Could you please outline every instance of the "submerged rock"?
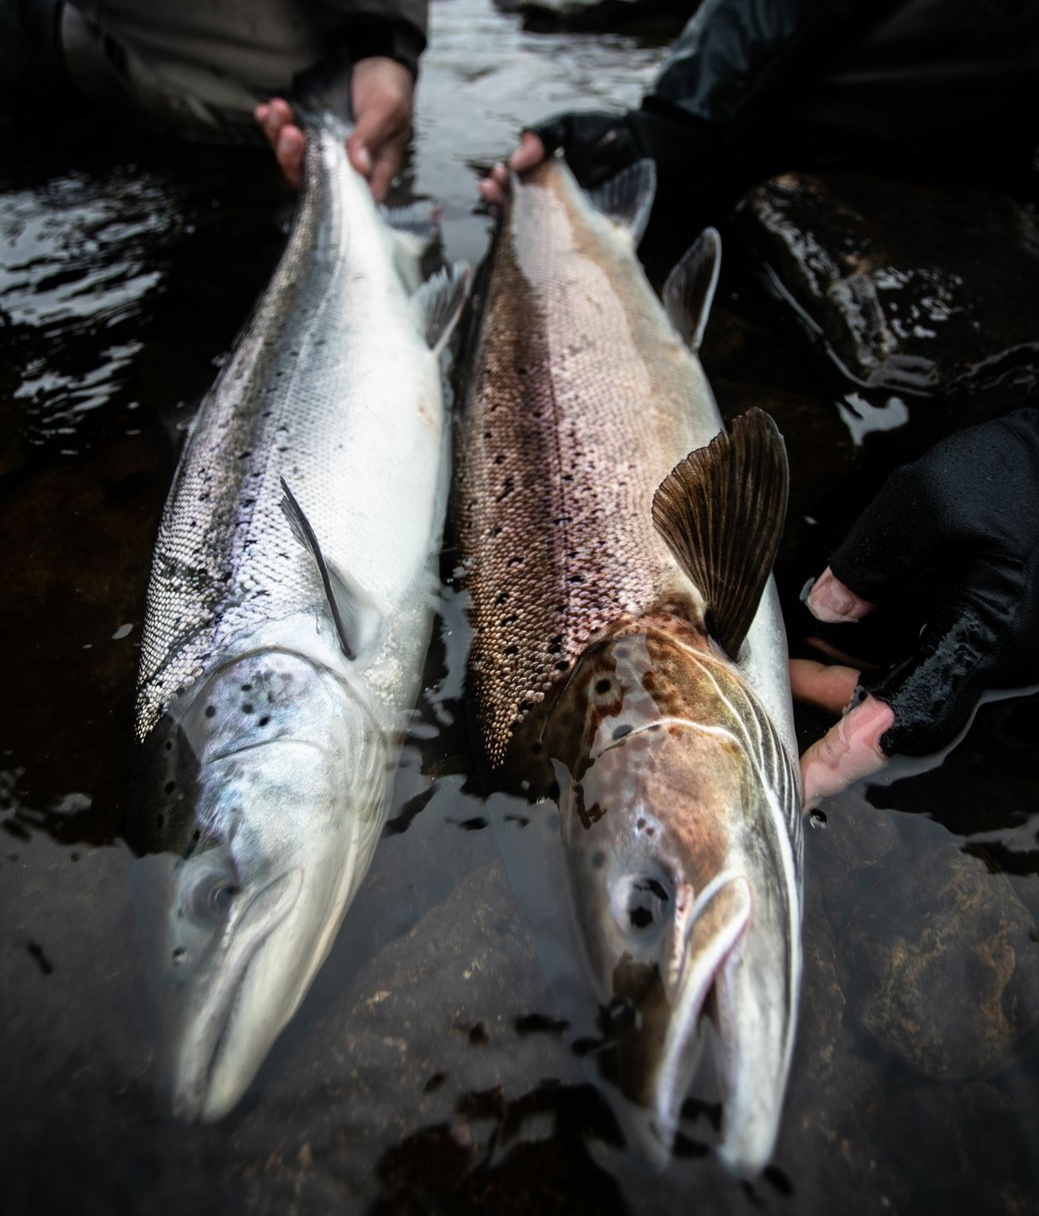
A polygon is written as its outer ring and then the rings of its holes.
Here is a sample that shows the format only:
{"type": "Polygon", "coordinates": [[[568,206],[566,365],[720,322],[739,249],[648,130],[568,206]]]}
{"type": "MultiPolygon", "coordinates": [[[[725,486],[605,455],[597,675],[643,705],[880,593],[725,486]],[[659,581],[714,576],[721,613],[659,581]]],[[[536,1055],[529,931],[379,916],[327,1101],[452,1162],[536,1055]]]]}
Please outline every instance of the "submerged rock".
{"type": "Polygon", "coordinates": [[[990,872],[980,860],[963,853],[958,845],[950,843],[934,846],[925,866],[910,875],[904,866],[884,867],[851,914],[842,945],[845,965],[858,979],[852,1009],[863,1026],[885,1049],[922,1076],[949,1082],[994,1075],[1009,1064],[1020,1041],[1039,1022],[1039,954],[1035,923],[1004,874],[990,872]]]}
{"type": "Polygon", "coordinates": [[[851,175],[817,176],[789,172],[754,188],[741,205],[741,216],[773,287],[821,337],[830,355],[852,379],[868,387],[918,394],[996,393],[1003,401],[1036,384],[1039,350],[1034,323],[1034,302],[1039,296],[1039,227],[1033,214],[1007,195],[978,187],[940,188],[851,175]]]}

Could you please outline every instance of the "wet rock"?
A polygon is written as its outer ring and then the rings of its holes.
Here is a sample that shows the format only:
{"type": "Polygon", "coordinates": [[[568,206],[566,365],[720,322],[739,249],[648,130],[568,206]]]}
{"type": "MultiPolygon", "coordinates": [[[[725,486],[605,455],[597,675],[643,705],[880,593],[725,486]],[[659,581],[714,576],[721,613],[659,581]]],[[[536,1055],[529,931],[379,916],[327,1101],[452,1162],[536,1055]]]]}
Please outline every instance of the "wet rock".
{"type": "Polygon", "coordinates": [[[852,1002],[855,1015],[876,1041],[922,1076],[945,1080],[990,1076],[1007,1065],[1023,1035],[1036,1025],[1039,958],[1035,924],[1004,875],[990,873],[980,860],[966,855],[953,843],[934,843],[923,865],[919,849],[911,853],[917,864],[887,864],[854,907],[841,945],[845,964],[860,977],[852,1002]]]}
{"type": "Polygon", "coordinates": [[[821,337],[829,353],[851,378],[867,386],[920,394],[987,393],[1010,402],[1035,383],[1039,354],[1032,317],[1039,286],[1039,235],[1033,214],[1006,195],[978,188],[935,188],[850,175],[818,176],[791,173],[776,177],[750,192],[741,207],[746,232],[760,253],[773,286],[821,337]]]}

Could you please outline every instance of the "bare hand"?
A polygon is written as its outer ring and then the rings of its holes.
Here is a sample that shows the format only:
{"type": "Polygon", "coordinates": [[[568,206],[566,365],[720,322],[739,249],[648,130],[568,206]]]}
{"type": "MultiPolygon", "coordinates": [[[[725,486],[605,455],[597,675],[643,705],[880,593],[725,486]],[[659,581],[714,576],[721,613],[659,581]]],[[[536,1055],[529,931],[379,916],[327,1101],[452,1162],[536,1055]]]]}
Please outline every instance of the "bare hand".
{"type": "MultiPolygon", "coordinates": [[[[854,668],[794,659],[790,663],[791,686],[795,699],[819,706],[842,719],[823,737],[809,748],[800,758],[806,810],[814,809],[824,799],[838,793],[848,786],[881,770],[888,763],[879,741],[894,723],[894,712],[890,706],[869,696],[845,713],[858,685],[860,672],[854,668]]],[[[860,619],[873,609],[873,605],[854,594],[827,569],[814,585],[808,599],[808,607],[818,619],[850,621],[860,619]]]]}
{"type": "Polygon", "coordinates": [[[539,136],[530,131],[525,131],[522,135],[519,145],[510,156],[507,164],[501,163],[495,165],[488,176],[480,182],[478,188],[482,201],[491,206],[501,205],[504,199],[510,171],[520,173],[533,167],[545,159],[546,151],[543,143],[539,136]]]}
{"type": "MultiPolygon", "coordinates": [[[[383,199],[399,170],[411,130],[414,83],[409,71],[393,59],[375,56],[358,61],[352,68],[351,101],[355,124],[346,146],[350,162],[369,182],[375,199],[383,199]]],[[[255,116],[273,150],[286,179],[296,188],[300,184],[305,144],[304,132],[295,122],[290,104],[280,97],[256,107],[255,116]]]]}

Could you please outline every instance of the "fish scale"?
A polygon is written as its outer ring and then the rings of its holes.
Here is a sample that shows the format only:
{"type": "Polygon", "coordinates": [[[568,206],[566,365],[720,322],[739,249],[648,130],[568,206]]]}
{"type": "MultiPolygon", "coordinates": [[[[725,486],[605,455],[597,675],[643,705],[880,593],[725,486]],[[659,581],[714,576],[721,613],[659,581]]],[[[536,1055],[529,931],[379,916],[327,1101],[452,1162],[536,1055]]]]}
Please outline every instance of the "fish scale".
{"type": "Polygon", "coordinates": [[[660,304],[630,254],[630,244],[605,218],[580,212],[555,173],[532,174],[510,206],[493,255],[494,290],[484,322],[483,381],[494,389],[471,393],[461,475],[462,530],[475,576],[468,581],[475,629],[473,668],[481,703],[491,706],[484,732],[492,762],[502,762],[513,726],[582,650],[589,637],[621,613],[637,613],[677,591],[693,593],[652,523],[651,502],[659,482],[688,451],[709,441],[722,424],[699,364],[673,331],[660,325],[660,304]],[[696,399],[710,404],[706,412],[690,408],[696,399]]]}
{"type": "Polygon", "coordinates": [[[373,208],[326,207],[330,175],[343,173],[333,135],[322,133],[321,154],[308,162],[312,179],[282,260],[260,305],[200,413],[165,508],[156,547],[142,647],[137,731],[143,739],[177,690],[200,678],[215,654],[237,645],[268,621],[310,608],[320,612],[323,594],[311,556],[295,540],[280,508],[283,477],[300,501],[330,563],[348,571],[382,609],[391,610],[406,597],[429,549],[429,514],[417,505],[442,498],[440,385],[403,291],[385,274],[386,238],[373,208]],[[421,413],[426,424],[416,431],[413,413],[421,413]],[[384,551],[388,534],[396,539],[391,553],[384,551]]]}

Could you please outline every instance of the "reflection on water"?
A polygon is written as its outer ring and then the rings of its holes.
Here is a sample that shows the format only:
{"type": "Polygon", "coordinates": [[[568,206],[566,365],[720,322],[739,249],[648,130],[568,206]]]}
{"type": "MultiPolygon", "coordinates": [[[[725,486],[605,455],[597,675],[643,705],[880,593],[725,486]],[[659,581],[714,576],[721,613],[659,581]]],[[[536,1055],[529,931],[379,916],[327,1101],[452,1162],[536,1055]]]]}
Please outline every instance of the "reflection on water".
{"type": "MultiPolygon", "coordinates": [[[[442,625],[384,839],[326,966],[239,1108],[215,1127],[179,1126],[157,1112],[138,934],[126,898],[129,857],[120,842],[138,636],[155,524],[173,469],[179,434],[274,263],[284,231],[285,198],[264,157],[146,141],[83,152],[88,126],[49,135],[1,130],[0,181],[0,539],[8,559],[1,608],[7,677],[0,740],[2,1136],[6,1210],[99,1212],[654,1212],[830,1211],[836,1200],[851,1212],[1034,1212],[1039,1169],[1037,885],[1035,698],[984,705],[971,732],[937,770],[835,800],[806,842],[805,996],[785,1120],[774,1164],[750,1190],[732,1182],[705,1148],[717,1136],[717,1107],[687,1102],[673,1164],[649,1180],[628,1161],[588,1049],[602,1027],[565,1010],[566,947],[545,967],[545,944],[566,942],[547,896],[558,876],[542,851],[545,811],[487,794],[472,756],[462,698],[465,633],[457,591],[445,590],[442,625]]],[[[794,479],[791,519],[778,573],[795,650],[808,630],[796,594],[886,470],[959,420],[954,408],[936,419],[926,403],[850,394],[742,272],[733,238],[703,357],[726,415],[758,403],[773,412],[788,438],[794,479]],[[835,403],[844,400],[869,426],[852,439],[835,403]]],[[[488,239],[467,164],[499,157],[521,124],[568,105],[631,104],[652,72],[659,50],[617,37],[537,38],[482,0],[443,0],[434,6],[434,45],[422,83],[413,188],[444,200],[446,254],[478,259],[488,239]]],[[[826,724],[808,711],[798,722],[805,742],[826,724]]]]}

